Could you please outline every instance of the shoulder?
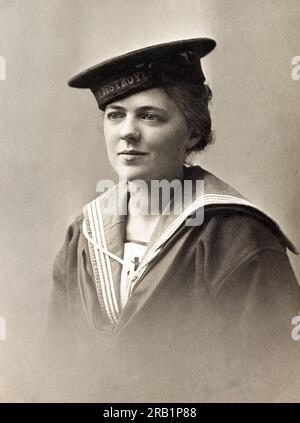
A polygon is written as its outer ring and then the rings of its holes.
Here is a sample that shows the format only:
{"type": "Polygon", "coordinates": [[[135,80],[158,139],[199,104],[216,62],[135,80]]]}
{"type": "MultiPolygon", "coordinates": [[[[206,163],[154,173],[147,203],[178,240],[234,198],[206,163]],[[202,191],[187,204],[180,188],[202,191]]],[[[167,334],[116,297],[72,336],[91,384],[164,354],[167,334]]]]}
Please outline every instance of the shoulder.
{"type": "Polygon", "coordinates": [[[68,226],[66,233],[64,245],[65,248],[69,248],[75,245],[78,240],[81,230],[82,223],[83,219],[83,215],[82,214],[78,216],[77,216],[73,222],[68,226]]]}
{"type": "Polygon", "coordinates": [[[232,282],[249,286],[253,283],[259,283],[265,286],[269,284],[277,284],[285,285],[290,283],[295,285],[295,277],[288,258],[284,241],[276,230],[268,221],[242,211],[233,210],[224,208],[223,210],[211,210],[207,212],[204,224],[199,236],[200,243],[205,259],[205,279],[211,292],[217,294],[226,283],[226,287],[232,282]]]}
{"type": "Polygon", "coordinates": [[[248,254],[267,249],[275,250],[281,253],[285,253],[285,242],[275,226],[263,216],[250,210],[244,209],[239,209],[229,206],[224,207],[213,207],[205,209],[205,216],[204,227],[202,233],[202,237],[207,247],[216,250],[221,249],[227,251],[234,250],[237,256],[241,259],[246,258],[248,254]]]}
{"type": "Polygon", "coordinates": [[[79,239],[81,231],[81,227],[83,219],[83,215],[79,215],[68,227],[66,231],[64,242],[55,259],[53,269],[54,279],[57,274],[61,274],[66,268],[66,263],[72,256],[76,257],[77,253],[79,239]]]}
{"type": "Polygon", "coordinates": [[[219,236],[225,241],[229,239],[233,238],[235,243],[246,242],[249,247],[257,248],[261,247],[280,248],[280,246],[287,247],[293,252],[297,254],[296,248],[284,233],[276,221],[261,209],[251,202],[250,202],[241,194],[225,182],[206,170],[197,166],[186,169],[186,175],[195,180],[202,180],[204,183],[204,193],[197,197],[198,204],[200,199],[204,207],[204,223],[206,227],[209,221],[208,232],[217,231],[219,236]]]}
{"type": "Polygon", "coordinates": [[[72,242],[74,242],[75,239],[77,239],[80,233],[80,229],[82,225],[83,218],[83,214],[81,214],[77,216],[72,223],[68,226],[67,231],[66,237],[67,241],[72,242]]]}
{"type": "Polygon", "coordinates": [[[216,278],[222,280],[255,260],[262,266],[276,258],[278,262],[282,261],[289,265],[288,255],[287,257],[285,242],[276,228],[266,219],[262,218],[259,214],[255,215],[244,210],[239,210],[229,207],[225,207],[220,209],[211,208],[205,212],[205,218],[203,226],[199,234],[199,241],[203,250],[205,255],[207,275],[211,278],[216,278]]]}

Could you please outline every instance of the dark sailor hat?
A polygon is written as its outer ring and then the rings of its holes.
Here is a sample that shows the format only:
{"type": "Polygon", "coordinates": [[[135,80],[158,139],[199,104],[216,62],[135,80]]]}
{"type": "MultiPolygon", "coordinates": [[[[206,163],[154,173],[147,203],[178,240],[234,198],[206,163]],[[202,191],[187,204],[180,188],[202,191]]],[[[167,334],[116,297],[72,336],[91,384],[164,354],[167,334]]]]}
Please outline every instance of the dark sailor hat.
{"type": "Polygon", "coordinates": [[[104,110],[107,104],[115,100],[140,91],[169,84],[175,84],[181,82],[190,82],[202,84],[205,80],[201,65],[200,59],[212,51],[217,44],[213,39],[205,38],[194,38],[196,39],[181,40],[152,46],[134,51],[105,61],[85,70],[71,78],[68,82],[69,86],[77,88],[90,88],[95,96],[100,109],[104,110]]]}

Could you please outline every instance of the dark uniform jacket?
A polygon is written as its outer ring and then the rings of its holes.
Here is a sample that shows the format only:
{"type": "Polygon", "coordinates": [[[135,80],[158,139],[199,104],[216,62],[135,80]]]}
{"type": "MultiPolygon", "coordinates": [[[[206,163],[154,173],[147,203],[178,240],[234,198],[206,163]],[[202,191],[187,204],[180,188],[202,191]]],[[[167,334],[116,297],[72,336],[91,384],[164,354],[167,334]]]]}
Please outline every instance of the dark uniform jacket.
{"type": "Polygon", "coordinates": [[[297,342],[292,339],[292,318],[300,312],[300,291],[287,255],[287,248],[294,252],[295,248],[272,219],[250,203],[228,185],[200,167],[185,168],[185,178],[193,181],[204,180],[204,194],[194,196],[190,204],[180,216],[173,214],[162,216],[153,234],[144,257],[137,270],[132,276],[131,295],[123,310],[120,304],[120,281],[126,223],[126,215],[110,213],[104,210],[104,202],[117,193],[127,199],[127,189],[123,193],[121,184],[91,202],[68,230],[64,246],[57,256],[54,268],[54,281],[48,326],[47,356],[50,379],[49,385],[58,400],[83,401],[280,401],[293,397],[298,382],[295,376],[299,355],[297,342]],[[202,208],[204,212],[202,225],[191,226],[186,224],[202,208]]]}

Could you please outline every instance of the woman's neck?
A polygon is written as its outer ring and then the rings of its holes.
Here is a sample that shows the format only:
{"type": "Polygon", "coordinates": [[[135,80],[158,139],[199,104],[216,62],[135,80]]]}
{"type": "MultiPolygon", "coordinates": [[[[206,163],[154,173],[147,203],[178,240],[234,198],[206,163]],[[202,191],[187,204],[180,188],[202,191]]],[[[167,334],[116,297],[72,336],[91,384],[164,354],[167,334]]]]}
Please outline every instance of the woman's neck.
{"type": "Polygon", "coordinates": [[[141,180],[129,181],[128,184],[129,195],[128,212],[130,215],[148,216],[161,215],[170,201],[177,189],[181,191],[183,176],[183,168],[182,171],[178,178],[166,178],[162,180],[155,180],[147,181],[141,180]]]}

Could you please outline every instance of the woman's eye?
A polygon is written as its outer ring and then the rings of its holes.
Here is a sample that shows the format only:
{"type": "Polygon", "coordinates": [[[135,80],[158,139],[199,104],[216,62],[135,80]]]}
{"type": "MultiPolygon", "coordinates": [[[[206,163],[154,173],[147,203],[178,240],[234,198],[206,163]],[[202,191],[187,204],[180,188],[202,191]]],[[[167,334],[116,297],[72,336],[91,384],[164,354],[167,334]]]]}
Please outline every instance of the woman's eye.
{"type": "Polygon", "coordinates": [[[148,121],[159,121],[161,120],[160,116],[150,113],[148,113],[144,115],[143,118],[148,121]]]}
{"type": "Polygon", "coordinates": [[[120,112],[110,112],[107,114],[107,118],[111,120],[114,120],[122,118],[122,113],[120,112]]]}

